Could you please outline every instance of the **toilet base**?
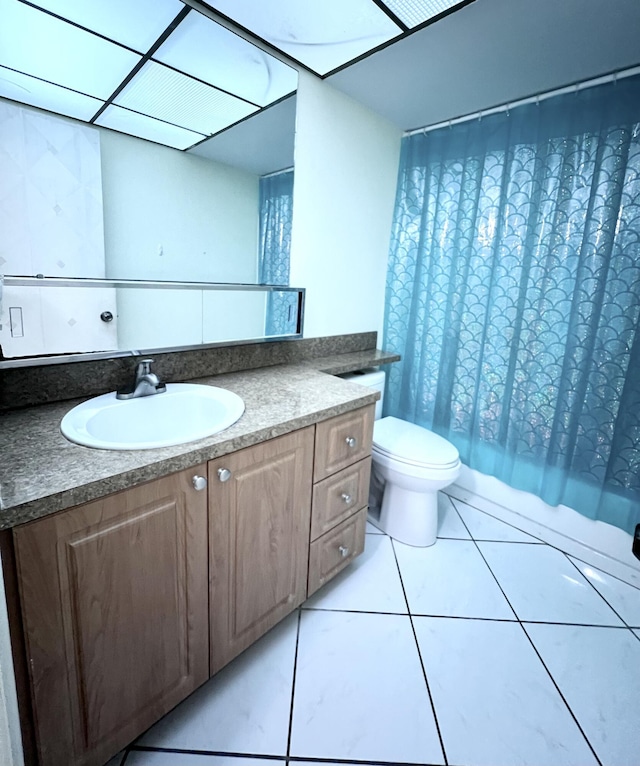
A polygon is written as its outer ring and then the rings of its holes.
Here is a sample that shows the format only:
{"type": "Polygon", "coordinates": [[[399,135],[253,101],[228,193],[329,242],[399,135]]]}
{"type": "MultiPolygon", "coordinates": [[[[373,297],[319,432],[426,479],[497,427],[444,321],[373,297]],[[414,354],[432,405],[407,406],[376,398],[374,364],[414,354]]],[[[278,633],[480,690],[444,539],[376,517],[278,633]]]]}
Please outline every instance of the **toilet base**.
{"type": "Polygon", "coordinates": [[[438,513],[437,490],[430,492],[415,492],[387,482],[384,491],[380,513],[379,526],[387,534],[400,542],[417,547],[427,547],[432,545],[436,542],[438,523],[438,513]]]}

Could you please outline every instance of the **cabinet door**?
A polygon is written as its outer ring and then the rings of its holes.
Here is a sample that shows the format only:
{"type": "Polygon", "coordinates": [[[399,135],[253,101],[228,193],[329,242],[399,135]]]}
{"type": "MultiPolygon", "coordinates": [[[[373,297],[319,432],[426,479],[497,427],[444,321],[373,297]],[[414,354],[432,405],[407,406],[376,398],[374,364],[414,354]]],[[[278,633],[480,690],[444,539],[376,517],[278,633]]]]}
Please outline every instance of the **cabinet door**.
{"type": "Polygon", "coordinates": [[[207,493],[193,488],[191,478],[207,469],[203,465],[16,528],[14,534],[40,766],[100,766],[208,678],[207,493]]]}
{"type": "Polygon", "coordinates": [[[314,428],[309,427],[209,462],[210,547],[211,673],[216,672],[305,600],[308,562],[314,428]]]}

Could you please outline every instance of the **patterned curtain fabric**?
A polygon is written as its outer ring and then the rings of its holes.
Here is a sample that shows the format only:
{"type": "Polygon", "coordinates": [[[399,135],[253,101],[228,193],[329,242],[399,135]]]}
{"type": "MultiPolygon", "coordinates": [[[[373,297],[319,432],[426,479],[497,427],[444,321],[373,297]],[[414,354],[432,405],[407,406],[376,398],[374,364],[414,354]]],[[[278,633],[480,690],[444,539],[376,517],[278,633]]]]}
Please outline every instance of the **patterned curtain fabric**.
{"type": "MultiPolygon", "coordinates": [[[[259,282],[263,284],[288,286],[289,282],[291,233],[293,209],[293,171],[287,171],[279,174],[261,178],[259,187],[260,205],[259,282]]],[[[290,334],[295,332],[297,313],[296,296],[289,293],[269,293],[267,304],[265,335],[275,335],[290,334]]]]}
{"type": "Polygon", "coordinates": [[[387,382],[386,409],[388,413],[428,427],[455,443],[465,464],[539,496],[552,506],[563,503],[584,514],[632,531],[640,514],[640,80],[637,76],[405,139],[402,152],[387,284],[385,347],[403,355],[402,363],[392,366],[387,382]]]}

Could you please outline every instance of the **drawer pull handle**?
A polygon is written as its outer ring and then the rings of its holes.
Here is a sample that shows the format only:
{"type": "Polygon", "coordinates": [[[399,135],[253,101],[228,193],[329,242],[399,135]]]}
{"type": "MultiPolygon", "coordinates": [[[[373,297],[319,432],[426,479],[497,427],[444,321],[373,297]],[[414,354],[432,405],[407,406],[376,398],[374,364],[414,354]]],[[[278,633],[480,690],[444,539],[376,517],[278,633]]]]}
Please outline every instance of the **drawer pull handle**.
{"type": "Polygon", "coordinates": [[[349,548],[341,545],[338,549],[340,554],[342,558],[346,558],[349,554],[350,550],[349,548]]]}
{"type": "Polygon", "coordinates": [[[229,469],[225,468],[219,468],[217,472],[220,482],[224,482],[228,481],[231,477],[231,472],[229,469]]]}
{"type": "Polygon", "coordinates": [[[341,498],[347,506],[351,504],[353,499],[351,495],[347,493],[342,493],[341,498]]]}
{"type": "Polygon", "coordinates": [[[357,445],[357,439],[353,437],[346,437],[345,441],[348,447],[351,448],[355,448],[357,445]]]}
{"type": "Polygon", "coordinates": [[[198,475],[194,475],[192,478],[192,484],[195,490],[200,491],[206,489],[207,485],[207,481],[205,477],[198,475]]]}

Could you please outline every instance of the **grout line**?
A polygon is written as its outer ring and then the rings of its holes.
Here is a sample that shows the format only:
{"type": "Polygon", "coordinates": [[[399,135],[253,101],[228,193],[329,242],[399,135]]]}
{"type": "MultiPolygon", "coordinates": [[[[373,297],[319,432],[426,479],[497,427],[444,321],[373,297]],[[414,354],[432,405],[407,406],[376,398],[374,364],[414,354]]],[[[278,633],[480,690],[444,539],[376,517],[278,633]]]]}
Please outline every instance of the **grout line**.
{"type": "Polygon", "coordinates": [[[297,626],[296,645],[295,649],[292,682],[290,711],[288,731],[286,755],[287,763],[290,755],[294,707],[295,690],[297,670],[298,656],[302,610],[301,608],[298,608],[298,617],[297,626]]]}
{"type": "Polygon", "coordinates": [[[568,554],[564,551],[564,556],[577,571],[580,575],[588,584],[621,621],[625,627],[629,628],[631,627],[627,622],[609,602],[605,597],[595,586],[588,577],[586,577],[576,564],[572,560],[568,554]]]}
{"type": "Polygon", "coordinates": [[[285,761],[285,755],[258,754],[250,753],[201,750],[197,749],[161,747],[141,746],[134,746],[127,752],[137,752],[160,753],[166,753],[182,755],[221,756],[232,758],[237,758],[258,759],[276,761],[285,761]]]}
{"type": "Polygon", "coordinates": [[[437,539],[446,540],[454,540],[470,542],[470,541],[485,542],[510,544],[525,545],[542,545],[547,544],[542,541],[536,540],[531,542],[529,541],[501,540],[486,538],[470,538],[454,537],[438,536],[437,539]]]}
{"type": "Polygon", "coordinates": [[[562,551],[565,555],[573,559],[580,561],[595,570],[603,572],[606,576],[616,580],[626,585],[639,591],[640,593],[640,586],[630,583],[617,576],[605,571],[585,560],[576,555],[567,553],[566,551],[562,551]]]}
{"type": "Polygon", "coordinates": [[[356,766],[442,766],[442,764],[428,764],[424,763],[380,760],[361,760],[353,759],[349,760],[340,758],[329,758],[292,756],[290,760],[293,763],[307,763],[311,762],[326,763],[333,764],[331,763],[345,764],[345,766],[352,764],[356,766]]]}
{"type": "MultiPolygon", "coordinates": [[[[540,538],[519,528],[512,524],[504,521],[483,510],[469,504],[464,501],[449,496],[449,498],[456,509],[465,527],[473,539],[475,540],[470,530],[462,518],[462,514],[460,514],[456,505],[456,502],[466,505],[470,508],[491,518],[519,532],[532,538],[537,541],[535,544],[549,544],[540,538]]],[[[511,541],[497,541],[485,540],[488,542],[513,542],[511,541]]],[[[523,541],[533,545],[527,541],[523,541]]]]}
{"type": "MultiPolygon", "coordinates": [[[[592,753],[597,763],[602,766],[602,763],[598,757],[595,750],[562,692],[530,636],[527,632],[524,624],[518,617],[515,611],[495,574],[491,568],[480,547],[475,540],[473,541],[477,549],[501,591],[505,599],[516,616],[519,624],[522,630],[547,673],[579,730],[592,753]]],[[[463,523],[468,530],[468,528],[463,519],[463,523]]]]}
{"type": "Polygon", "coordinates": [[[393,538],[390,538],[393,552],[403,593],[407,607],[408,615],[415,642],[419,660],[422,670],[426,688],[431,706],[435,724],[444,760],[445,766],[449,764],[443,738],[437,716],[433,697],[430,689],[425,666],[420,648],[406,591],[401,571],[396,552],[393,538]]]}
{"type": "MultiPolygon", "coordinates": [[[[572,557],[599,571],[601,571],[609,577],[613,578],[640,591],[640,586],[631,583],[617,576],[605,571],[576,555],[568,553],[557,545],[542,539],[531,533],[521,529],[473,505],[465,501],[447,495],[452,502],[456,501],[456,502],[464,504],[471,508],[513,528],[536,539],[540,540],[541,543],[562,553],[567,556],[572,557]]],[[[607,554],[603,554],[596,550],[591,548],[596,553],[606,556],[616,562],[626,565],[625,562],[618,562],[618,560],[607,554]]],[[[590,547],[570,538],[566,538],[578,545],[582,545],[582,547],[590,547]]],[[[552,532],[556,531],[550,528],[552,532]]],[[[554,534],[563,534],[557,532],[554,534]]],[[[509,511],[511,509],[505,508],[509,511]]]]}

